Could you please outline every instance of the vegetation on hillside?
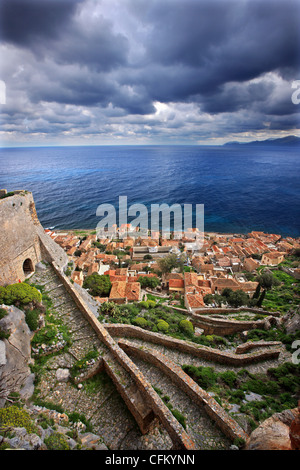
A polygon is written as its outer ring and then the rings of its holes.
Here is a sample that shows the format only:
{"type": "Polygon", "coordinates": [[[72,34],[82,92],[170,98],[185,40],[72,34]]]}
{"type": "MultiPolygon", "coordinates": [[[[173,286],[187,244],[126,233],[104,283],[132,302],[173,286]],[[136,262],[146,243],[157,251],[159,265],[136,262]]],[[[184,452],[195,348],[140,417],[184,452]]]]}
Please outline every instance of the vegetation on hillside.
{"type": "Polygon", "coordinates": [[[223,372],[217,372],[213,367],[195,366],[186,364],[182,366],[183,370],[203,389],[212,393],[217,402],[229,412],[233,405],[238,405],[240,413],[243,413],[247,418],[252,429],[256,428],[261,422],[269,417],[276,412],[297,407],[297,403],[299,398],[300,382],[300,365],[287,362],[275,368],[268,369],[267,374],[261,373],[253,374],[244,368],[237,373],[230,370],[223,372]],[[251,400],[246,400],[250,392],[254,395],[251,400]]]}

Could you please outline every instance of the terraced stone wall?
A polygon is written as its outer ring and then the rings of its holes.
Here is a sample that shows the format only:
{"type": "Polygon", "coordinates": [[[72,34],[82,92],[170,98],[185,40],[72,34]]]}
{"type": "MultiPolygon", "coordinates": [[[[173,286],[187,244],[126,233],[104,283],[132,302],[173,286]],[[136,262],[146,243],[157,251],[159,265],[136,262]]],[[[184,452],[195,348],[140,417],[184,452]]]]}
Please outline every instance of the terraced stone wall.
{"type": "Polygon", "coordinates": [[[265,324],[264,320],[252,321],[244,321],[221,319],[212,318],[202,315],[191,315],[191,321],[193,325],[200,328],[204,330],[204,335],[215,335],[224,336],[233,334],[244,331],[250,330],[256,328],[260,329],[264,329],[265,324]]]}
{"type": "Polygon", "coordinates": [[[238,354],[221,351],[217,349],[198,345],[191,342],[179,340],[159,333],[154,333],[132,325],[122,324],[106,324],[105,327],[108,332],[114,337],[123,337],[121,338],[132,337],[157,344],[202,358],[210,362],[215,362],[228,365],[241,367],[260,361],[268,360],[279,357],[280,352],[280,348],[269,350],[257,351],[247,354],[238,354]]]}
{"type": "Polygon", "coordinates": [[[246,440],[248,436],[242,429],[224,410],[211,396],[197,385],[179,366],[162,354],[156,351],[150,350],[146,347],[139,347],[131,344],[125,340],[119,340],[119,344],[125,351],[134,355],[152,364],[162,370],[172,381],[188,395],[192,398],[193,401],[204,408],[206,412],[216,423],[222,430],[226,436],[233,440],[239,438],[246,440]]]}

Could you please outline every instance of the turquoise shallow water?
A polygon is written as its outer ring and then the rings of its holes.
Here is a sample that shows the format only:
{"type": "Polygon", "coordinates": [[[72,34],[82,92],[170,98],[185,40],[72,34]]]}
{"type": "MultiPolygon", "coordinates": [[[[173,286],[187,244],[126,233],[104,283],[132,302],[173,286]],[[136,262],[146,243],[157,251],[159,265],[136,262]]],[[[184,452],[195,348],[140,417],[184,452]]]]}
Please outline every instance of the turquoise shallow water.
{"type": "Polygon", "coordinates": [[[44,227],[69,228],[95,228],[99,219],[96,215],[97,206],[104,203],[111,203],[118,209],[119,196],[128,196],[128,206],[134,203],[143,203],[149,208],[153,203],[205,204],[205,231],[233,232],[246,233],[252,230],[263,230],[270,233],[279,233],[283,235],[300,236],[300,189],[299,185],[300,167],[299,149],[295,147],[263,147],[226,146],[222,147],[168,146],[131,147],[127,146],[104,146],[100,147],[51,147],[29,148],[0,148],[0,187],[8,190],[25,189],[33,192],[39,218],[44,227]]]}

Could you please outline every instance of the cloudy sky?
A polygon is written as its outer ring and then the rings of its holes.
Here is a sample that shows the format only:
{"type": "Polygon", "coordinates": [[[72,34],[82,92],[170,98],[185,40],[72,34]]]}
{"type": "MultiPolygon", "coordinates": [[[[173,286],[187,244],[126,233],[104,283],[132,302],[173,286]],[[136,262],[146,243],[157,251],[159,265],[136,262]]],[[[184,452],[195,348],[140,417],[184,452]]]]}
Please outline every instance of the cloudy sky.
{"type": "Polygon", "coordinates": [[[234,140],[245,141],[299,134],[299,118],[300,106],[292,103],[292,83],[300,78],[300,1],[293,0],[0,0],[0,77],[2,88],[6,86],[5,104],[1,104],[0,146],[27,145],[186,144],[218,144],[234,140]]]}

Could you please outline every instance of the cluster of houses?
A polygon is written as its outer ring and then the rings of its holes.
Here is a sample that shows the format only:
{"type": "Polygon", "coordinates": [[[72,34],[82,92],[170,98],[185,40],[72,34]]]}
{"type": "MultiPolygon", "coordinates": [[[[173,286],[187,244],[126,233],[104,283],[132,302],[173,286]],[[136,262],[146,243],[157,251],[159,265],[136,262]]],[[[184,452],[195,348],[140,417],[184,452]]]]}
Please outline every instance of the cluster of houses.
{"type": "Polygon", "coordinates": [[[205,233],[201,244],[195,242],[195,238],[178,238],[166,239],[161,236],[155,237],[147,237],[127,236],[123,238],[115,238],[109,237],[98,240],[96,234],[87,235],[83,238],[71,232],[58,233],[47,231],[52,238],[67,252],[75,268],[71,274],[72,281],[82,286],[85,277],[95,273],[109,275],[112,285],[109,297],[96,299],[101,303],[108,300],[118,303],[124,303],[141,300],[142,296],[141,286],[138,280],[140,276],[159,276],[161,283],[161,289],[178,297],[183,296],[186,309],[197,309],[205,306],[204,300],[205,294],[221,294],[226,287],[232,290],[241,290],[252,296],[256,289],[258,282],[248,281],[249,276],[245,276],[245,272],[254,273],[260,265],[273,266],[282,263],[287,255],[300,246],[300,240],[292,237],[283,238],[279,235],[255,231],[242,235],[205,233]],[[179,255],[184,252],[186,256],[186,266],[184,272],[173,272],[166,274],[160,274],[158,260],[172,253],[179,255]]]}

